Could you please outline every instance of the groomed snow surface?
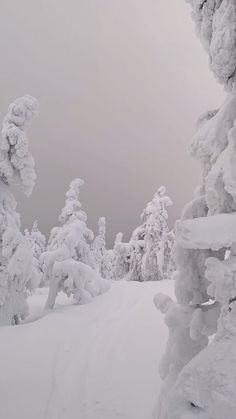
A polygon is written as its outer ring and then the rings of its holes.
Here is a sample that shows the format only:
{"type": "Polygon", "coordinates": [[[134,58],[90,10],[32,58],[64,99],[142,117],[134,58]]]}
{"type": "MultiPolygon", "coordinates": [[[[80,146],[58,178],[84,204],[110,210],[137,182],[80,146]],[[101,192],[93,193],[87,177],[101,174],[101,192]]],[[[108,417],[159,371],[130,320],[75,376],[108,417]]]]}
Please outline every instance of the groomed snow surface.
{"type": "Polygon", "coordinates": [[[161,381],[158,374],[158,365],[165,348],[168,332],[163,320],[163,315],[154,307],[153,298],[158,291],[173,296],[173,282],[169,281],[138,283],[134,282],[118,281],[113,283],[111,289],[106,293],[96,298],[90,303],[83,305],[74,305],[63,295],[59,295],[55,310],[38,319],[46,299],[45,289],[40,291],[30,299],[31,317],[32,321],[20,326],[0,327],[1,354],[0,361],[0,419],[152,419],[161,381]]]}

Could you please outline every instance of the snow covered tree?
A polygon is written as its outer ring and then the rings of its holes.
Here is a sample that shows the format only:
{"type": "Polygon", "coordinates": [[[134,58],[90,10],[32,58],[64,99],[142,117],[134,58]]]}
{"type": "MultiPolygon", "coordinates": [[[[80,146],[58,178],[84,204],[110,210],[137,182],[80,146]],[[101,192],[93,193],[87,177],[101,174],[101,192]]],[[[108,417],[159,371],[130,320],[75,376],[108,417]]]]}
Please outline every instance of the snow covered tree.
{"type": "Polygon", "coordinates": [[[94,238],[93,233],[86,225],[87,217],[86,213],[81,208],[81,204],[79,200],[80,187],[85,183],[80,179],[76,179],[71,182],[69,190],[66,194],[66,203],[59,217],[59,221],[61,222],[61,226],[53,228],[50,236],[48,250],[41,255],[40,259],[44,273],[44,281],[49,283],[49,293],[46,305],[46,309],[53,309],[57,295],[59,291],[65,292],[68,296],[72,295],[78,303],[82,303],[106,290],[107,285],[95,270],[96,266],[91,249],[91,244],[94,238]]]}
{"type": "Polygon", "coordinates": [[[131,238],[130,245],[131,248],[130,253],[130,264],[129,271],[127,276],[127,280],[134,281],[143,281],[142,270],[142,265],[143,259],[145,252],[145,244],[144,240],[132,240],[131,238]]]}
{"type": "Polygon", "coordinates": [[[98,270],[101,274],[101,271],[102,261],[106,251],[106,237],[105,239],[106,231],[106,221],[105,217],[100,217],[98,221],[98,233],[93,242],[92,243],[91,248],[95,261],[98,270]]]}
{"type": "Polygon", "coordinates": [[[107,279],[112,280],[119,280],[124,278],[129,271],[130,257],[130,244],[122,242],[123,237],[123,233],[119,232],[116,235],[113,248],[106,251],[103,257],[102,262],[102,276],[107,279]]]}
{"type": "Polygon", "coordinates": [[[129,273],[130,267],[131,250],[131,246],[130,243],[124,243],[120,242],[122,243],[117,243],[114,248],[115,256],[116,254],[115,263],[115,277],[117,280],[124,279],[127,275],[129,273]]]}
{"type": "Polygon", "coordinates": [[[116,280],[120,280],[125,278],[129,271],[130,265],[131,247],[129,243],[125,243],[121,240],[123,240],[123,233],[119,232],[116,236],[114,244],[114,276],[116,280]]]}
{"type": "Polygon", "coordinates": [[[117,232],[114,243],[114,249],[118,244],[122,243],[123,238],[123,234],[124,233],[120,232],[118,234],[117,232]]]}
{"type": "Polygon", "coordinates": [[[29,151],[28,141],[26,132],[32,120],[38,114],[38,102],[32,97],[27,95],[15,100],[9,107],[8,112],[3,121],[2,137],[0,143],[0,325],[16,324],[27,315],[27,304],[26,300],[28,290],[33,288],[35,284],[35,279],[36,273],[34,268],[32,251],[28,241],[20,231],[21,224],[19,215],[16,211],[16,202],[11,191],[10,187],[17,185],[21,187],[26,196],[30,195],[33,189],[36,177],[34,169],[34,161],[32,156],[29,151]]]}
{"type": "MultiPolygon", "coordinates": [[[[236,355],[236,272],[235,268],[236,230],[236,77],[236,5],[235,0],[190,0],[198,34],[209,55],[211,68],[220,83],[224,84],[229,93],[220,109],[206,112],[199,120],[190,148],[191,155],[202,163],[202,176],[201,183],[195,192],[194,199],[184,207],[181,220],[176,226],[175,249],[177,267],[175,288],[177,303],[167,303],[166,320],[170,336],[160,369],[160,373],[163,379],[163,386],[160,394],[158,419],[178,419],[195,417],[221,419],[225,417],[234,419],[236,410],[236,399],[235,395],[236,375],[235,363],[236,355]],[[215,337],[208,346],[208,338],[215,333],[215,337]]],[[[160,309],[163,298],[159,296],[154,300],[160,309]]]]}
{"type": "Polygon", "coordinates": [[[40,255],[45,251],[46,247],[46,238],[44,234],[39,230],[38,226],[38,222],[36,219],[35,222],[33,224],[32,229],[30,233],[30,237],[31,245],[33,249],[33,253],[36,258],[39,259],[40,255]]]}
{"type": "Polygon", "coordinates": [[[114,280],[116,279],[115,275],[116,265],[116,255],[114,251],[114,249],[107,249],[102,259],[101,272],[102,277],[108,280],[114,280]]]}
{"type": "Polygon", "coordinates": [[[163,279],[172,279],[173,275],[176,270],[176,265],[174,257],[174,251],[173,253],[174,247],[174,235],[175,235],[173,230],[164,233],[161,242],[161,250],[163,266],[162,272],[163,270],[163,279]]]}
{"type": "MultiPolygon", "coordinates": [[[[73,226],[77,227],[78,225],[82,226],[82,222],[85,228],[83,230],[82,239],[80,238],[76,248],[77,258],[82,262],[94,268],[96,267],[95,260],[91,251],[91,244],[94,238],[93,232],[88,228],[86,224],[87,220],[87,214],[82,210],[82,206],[79,200],[80,189],[84,182],[82,179],[77,178],[71,182],[70,187],[66,195],[66,199],[65,206],[62,210],[59,219],[62,225],[66,227],[66,230],[68,230],[67,226],[71,226],[73,231],[73,226]]],[[[52,238],[54,237],[54,228],[52,234],[52,238]]],[[[56,228],[55,232],[57,232],[56,228]]]]}
{"type": "Polygon", "coordinates": [[[43,272],[40,263],[40,257],[42,253],[46,250],[46,237],[39,231],[38,227],[38,223],[36,220],[34,223],[31,231],[25,230],[25,236],[29,242],[31,248],[33,253],[35,272],[37,272],[38,278],[37,283],[40,287],[48,285],[49,284],[44,284],[43,279],[43,272]]]}
{"type": "Polygon", "coordinates": [[[102,263],[101,267],[102,277],[107,279],[110,280],[114,280],[118,279],[117,276],[117,271],[119,271],[119,269],[117,265],[118,254],[116,250],[115,250],[122,242],[123,234],[124,233],[121,232],[117,233],[115,239],[113,249],[108,249],[104,254],[102,259],[102,263]]]}
{"type": "Polygon", "coordinates": [[[169,197],[165,195],[166,191],[166,188],[162,186],[158,190],[151,202],[149,202],[141,217],[145,226],[145,234],[144,238],[145,246],[144,254],[142,262],[142,277],[144,281],[149,280],[160,280],[164,278],[164,262],[166,246],[167,233],[169,230],[167,224],[168,214],[166,208],[173,204],[169,197]]]}
{"type": "Polygon", "coordinates": [[[210,67],[218,81],[225,86],[228,91],[231,92],[235,91],[236,83],[236,53],[235,49],[236,35],[236,15],[235,0],[185,0],[192,5],[193,12],[193,16],[196,26],[197,33],[203,45],[209,56],[210,67]]]}
{"type": "MultiPolygon", "coordinates": [[[[133,231],[130,242],[129,243],[130,247],[129,270],[129,271],[126,278],[131,281],[143,281],[142,272],[142,265],[143,257],[145,253],[145,242],[146,226],[144,222],[143,224],[139,226],[133,231]]],[[[142,216],[141,214],[141,218],[142,220],[142,216]]]]}
{"type": "Polygon", "coordinates": [[[168,214],[166,208],[173,204],[169,197],[165,195],[166,191],[165,187],[161,186],[151,201],[147,205],[141,215],[142,225],[135,229],[132,235],[130,243],[131,248],[130,265],[130,271],[128,277],[129,280],[147,281],[148,280],[160,280],[166,278],[170,270],[171,251],[170,247],[173,242],[167,224],[168,214]]]}

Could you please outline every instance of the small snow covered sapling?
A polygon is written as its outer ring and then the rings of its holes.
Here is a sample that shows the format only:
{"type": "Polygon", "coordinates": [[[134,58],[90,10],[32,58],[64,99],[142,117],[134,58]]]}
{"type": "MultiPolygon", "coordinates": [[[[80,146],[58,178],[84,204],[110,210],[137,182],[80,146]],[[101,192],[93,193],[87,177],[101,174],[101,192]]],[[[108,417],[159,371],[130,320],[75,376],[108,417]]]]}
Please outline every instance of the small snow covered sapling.
{"type": "Polygon", "coordinates": [[[36,176],[34,169],[34,161],[32,156],[29,151],[28,142],[26,132],[32,120],[38,114],[38,103],[33,97],[26,95],[14,101],[9,107],[8,112],[3,121],[2,137],[0,143],[0,234],[1,238],[0,253],[0,325],[14,324],[18,323],[20,319],[25,317],[27,313],[27,291],[32,289],[35,275],[32,250],[28,241],[20,231],[20,217],[16,210],[16,202],[10,189],[11,186],[16,185],[20,186],[25,194],[29,196],[33,189],[36,176]]]}

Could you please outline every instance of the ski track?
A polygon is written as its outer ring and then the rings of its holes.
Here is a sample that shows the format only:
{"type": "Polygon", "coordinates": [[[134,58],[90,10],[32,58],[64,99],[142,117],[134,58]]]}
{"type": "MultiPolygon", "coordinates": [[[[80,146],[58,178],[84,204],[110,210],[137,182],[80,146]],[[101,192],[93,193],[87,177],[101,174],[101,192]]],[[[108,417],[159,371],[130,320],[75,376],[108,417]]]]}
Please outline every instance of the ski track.
{"type": "MultiPolygon", "coordinates": [[[[1,346],[0,369],[2,373],[0,377],[0,417],[6,419],[151,419],[158,394],[159,383],[158,372],[158,363],[164,348],[167,334],[162,315],[155,309],[152,299],[157,291],[172,294],[173,284],[169,281],[142,284],[120,281],[113,283],[110,290],[88,304],[79,306],[57,306],[56,310],[36,322],[17,327],[6,327],[0,329],[1,346]]],[[[45,296],[32,297],[31,303],[37,305],[43,304],[45,296]]]]}

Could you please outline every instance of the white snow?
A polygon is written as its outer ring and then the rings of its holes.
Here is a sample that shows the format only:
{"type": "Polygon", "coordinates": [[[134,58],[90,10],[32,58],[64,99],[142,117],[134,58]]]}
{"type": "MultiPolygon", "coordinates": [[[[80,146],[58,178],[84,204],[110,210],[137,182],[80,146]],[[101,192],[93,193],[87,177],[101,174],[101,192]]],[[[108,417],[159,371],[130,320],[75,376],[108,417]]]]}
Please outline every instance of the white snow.
{"type": "Polygon", "coordinates": [[[201,352],[188,364],[184,368],[180,374],[177,381],[174,392],[170,395],[169,410],[170,417],[176,419],[192,419],[197,417],[199,419],[234,419],[236,416],[236,399],[235,390],[236,384],[235,343],[235,337],[231,339],[215,341],[201,352]]]}
{"type": "Polygon", "coordinates": [[[177,223],[176,228],[177,241],[183,248],[192,249],[207,249],[218,250],[224,247],[228,248],[236,244],[236,213],[232,213],[228,214],[217,214],[210,217],[201,217],[193,219],[181,221],[182,222],[177,223]]]}
{"type": "MultiPolygon", "coordinates": [[[[158,291],[173,296],[173,281],[149,282],[145,283],[121,281],[112,282],[112,288],[106,293],[96,298],[86,305],[67,305],[72,303],[62,292],[58,297],[55,309],[40,319],[20,326],[0,328],[1,353],[0,362],[0,392],[1,396],[0,411],[0,418],[5,419],[152,419],[161,380],[158,375],[158,365],[166,344],[168,332],[163,320],[163,316],[153,304],[153,298],[158,291]]],[[[37,294],[30,298],[31,315],[34,320],[44,305],[46,298],[44,290],[39,290],[37,294]]]]}
{"type": "Polygon", "coordinates": [[[236,31],[236,15],[235,0],[185,0],[192,5],[193,11],[193,17],[195,21],[198,35],[209,55],[211,69],[219,82],[224,84],[230,89],[235,88],[236,72],[236,51],[235,47],[236,31]]]}

